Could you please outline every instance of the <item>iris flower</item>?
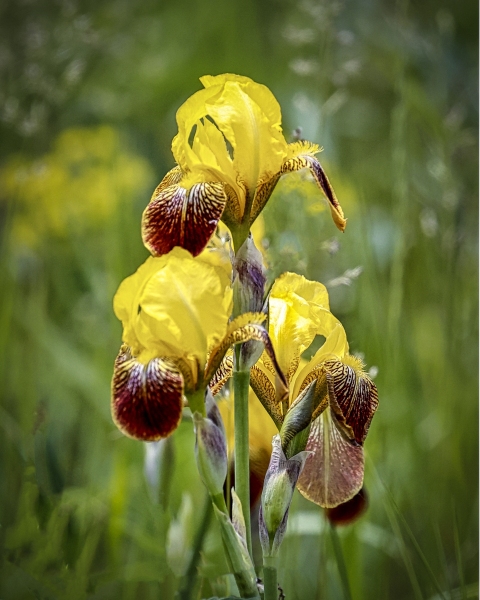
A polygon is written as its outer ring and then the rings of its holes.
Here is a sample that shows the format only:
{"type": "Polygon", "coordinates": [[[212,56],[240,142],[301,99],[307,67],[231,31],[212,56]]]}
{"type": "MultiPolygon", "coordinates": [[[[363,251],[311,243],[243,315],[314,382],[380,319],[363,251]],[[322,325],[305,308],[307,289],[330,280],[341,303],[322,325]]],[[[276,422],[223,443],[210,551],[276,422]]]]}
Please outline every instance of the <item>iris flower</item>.
{"type": "Polygon", "coordinates": [[[340,230],[344,230],[346,221],[333,189],[316,156],[320,150],[318,146],[309,142],[296,142],[288,145],[282,133],[280,106],[268,88],[246,77],[230,74],[201,77],[204,88],[191,96],[177,111],[178,133],[172,142],[172,151],[177,164],[164,178],[155,191],[143,215],[142,232],[144,243],[153,255],[159,256],[169,252],[174,246],[181,246],[196,256],[205,248],[221,218],[232,231],[235,244],[246,239],[249,229],[265,205],[281,175],[293,171],[308,168],[328,200],[334,222],[340,230]]]}
{"type": "Polygon", "coordinates": [[[276,390],[275,369],[265,353],[251,371],[251,386],[280,430],[287,413],[303,398],[309,386],[316,385],[315,393],[318,397],[317,406],[312,417],[306,449],[311,452],[297,485],[301,493],[310,500],[324,507],[336,506],[351,499],[362,487],[364,465],[363,444],[378,403],[377,388],[364,371],[362,362],[350,354],[344,327],[330,312],[327,289],[321,284],[292,273],[286,273],[273,284],[269,302],[269,334],[276,352],[278,363],[285,374],[288,384],[288,393],[281,398],[276,390]],[[317,335],[325,336],[325,342],[307,363],[302,365],[301,355],[312,343],[317,335]]]}
{"type": "Polygon", "coordinates": [[[114,298],[114,311],[123,324],[123,344],[115,362],[112,384],[112,416],[119,429],[128,436],[145,441],[153,441],[169,436],[180,423],[185,395],[195,411],[204,412],[204,394],[209,381],[222,378],[221,362],[231,345],[251,339],[263,341],[272,361],[277,364],[266,331],[261,324],[266,315],[248,313],[229,322],[232,308],[232,291],[230,285],[231,266],[227,254],[218,249],[208,249],[195,258],[184,249],[177,248],[163,257],[149,257],[137,271],[122,282],[114,298]]]}

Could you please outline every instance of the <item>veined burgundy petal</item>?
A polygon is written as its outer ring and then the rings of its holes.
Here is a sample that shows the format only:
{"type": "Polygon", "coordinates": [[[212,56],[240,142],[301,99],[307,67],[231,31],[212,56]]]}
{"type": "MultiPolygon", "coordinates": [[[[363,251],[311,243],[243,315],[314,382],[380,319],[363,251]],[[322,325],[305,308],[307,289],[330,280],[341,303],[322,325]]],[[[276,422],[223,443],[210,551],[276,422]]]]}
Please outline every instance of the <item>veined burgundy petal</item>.
{"type": "Polygon", "coordinates": [[[112,417],[118,428],[127,436],[144,441],[154,441],[168,436],[175,430],[181,420],[182,412],[183,378],[179,371],[172,363],[156,357],[146,364],[142,364],[133,357],[129,348],[123,345],[116,359],[112,384],[112,417]]]}
{"type": "Polygon", "coordinates": [[[142,219],[142,237],[145,245],[153,255],[160,256],[169,252],[176,246],[182,247],[189,251],[193,256],[197,256],[206,246],[214,232],[223,212],[227,198],[223,182],[196,183],[188,190],[177,183],[165,187],[159,186],[155,191],[149,204],[144,211],[142,219]]]}
{"type": "Polygon", "coordinates": [[[362,444],[366,438],[371,421],[378,406],[378,395],[376,386],[367,374],[360,368],[355,368],[339,361],[326,361],[323,366],[326,370],[329,393],[336,401],[342,412],[346,422],[353,430],[357,442],[362,444]]]}
{"type": "Polygon", "coordinates": [[[340,426],[335,415],[331,409],[327,408],[312,424],[306,448],[311,453],[306,462],[297,484],[299,491],[309,500],[323,507],[332,508],[351,499],[362,488],[364,469],[364,458],[362,446],[353,439],[349,439],[344,428],[340,426]]]}

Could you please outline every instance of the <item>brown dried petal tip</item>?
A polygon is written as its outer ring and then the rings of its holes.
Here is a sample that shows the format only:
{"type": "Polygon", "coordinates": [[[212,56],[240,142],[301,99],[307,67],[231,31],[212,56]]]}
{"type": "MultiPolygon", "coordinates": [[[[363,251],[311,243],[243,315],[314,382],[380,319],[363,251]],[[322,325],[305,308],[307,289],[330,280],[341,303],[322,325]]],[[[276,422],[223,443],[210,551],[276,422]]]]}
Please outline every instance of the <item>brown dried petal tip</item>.
{"type": "Polygon", "coordinates": [[[328,201],[333,220],[338,229],[343,232],[346,226],[346,220],[342,209],[332,186],[329,181],[327,176],[320,163],[316,157],[311,155],[306,154],[293,157],[284,162],[281,173],[285,173],[299,170],[305,168],[309,169],[317,184],[320,188],[328,201]]]}
{"type": "Polygon", "coordinates": [[[183,378],[179,371],[169,362],[156,357],[145,364],[140,363],[133,357],[129,348],[123,345],[116,359],[112,384],[112,417],[118,428],[127,436],[144,441],[154,441],[168,436],[175,430],[181,420],[182,412],[183,378]]]}

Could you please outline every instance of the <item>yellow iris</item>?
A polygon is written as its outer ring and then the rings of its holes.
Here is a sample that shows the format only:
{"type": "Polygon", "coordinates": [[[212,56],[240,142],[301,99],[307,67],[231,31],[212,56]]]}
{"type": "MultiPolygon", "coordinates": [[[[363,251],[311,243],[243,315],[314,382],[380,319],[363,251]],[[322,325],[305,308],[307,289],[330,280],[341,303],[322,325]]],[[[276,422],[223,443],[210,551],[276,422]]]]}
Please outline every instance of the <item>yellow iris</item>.
{"type": "Polygon", "coordinates": [[[251,384],[256,394],[280,429],[288,411],[294,408],[314,382],[319,396],[318,407],[313,415],[306,449],[312,452],[296,485],[304,496],[322,506],[331,507],[347,501],[361,489],[363,481],[363,443],[378,402],[375,385],[365,373],[361,361],[348,353],[348,344],[343,326],[330,312],[327,289],[321,284],[292,273],[286,273],[276,281],[271,290],[269,307],[269,334],[276,352],[278,362],[288,381],[288,393],[279,393],[274,368],[265,353],[251,371],[251,384]],[[308,362],[301,359],[302,354],[312,343],[317,335],[325,336],[325,342],[308,362]]]}
{"type": "Polygon", "coordinates": [[[115,422],[124,433],[137,439],[154,440],[167,436],[176,428],[181,418],[184,392],[196,390],[203,377],[203,369],[206,363],[208,350],[226,334],[233,296],[230,287],[230,263],[227,256],[218,251],[207,250],[195,259],[185,250],[177,247],[169,254],[159,258],[149,257],[135,273],[123,281],[114,297],[114,311],[123,324],[123,345],[116,360],[112,385],[112,412],[115,422]]]}
{"type": "MultiPolygon", "coordinates": [[[[210,381],[224,377],[220,367],[225,354],[232,345],[252,339],[263,342],[269,350],[268,334],[261,324],[266,319],[264,314],[247,313],[229,322],[232,310],[231,265],[224,248],[207,249],[194,259],[187,250],[176,248],[162,257],[149,257],[137,271],[122,282],[114,298],[114,309],[123,326],[123,344],[115,363],[112,385],[112,412],[115,423],[128,436],[148,441],[160,439],[172,433],[181,419],[184,394],[188,397],[190,403],[195,402],[195,410],[203,411],[203,395],[210,381]]],[[[274,355],[270,350],[271,361],[277,365],[274,355]]]]}
{"type": "Polygon", "coordinates": [[[168,173],[155,191],[144,213],[142,228],[144,242],[153,255],[162,255],[176,246],[185,247],[195,256],[201,252],[214,232],[220,218],[231,228],[236,244],[244,241],[252,224],[260,213],[282,174],[308,167],[329,202],[333,218],[338,228],[343,231],[347,223],[332,187],[315,155],[319,152],[318,145],[307,142],[287,143],[282,133],[280,106],[268,88],[246,77],[230,74],[216,76],[207,76],[200,78],[205,88],[191,96],[177,112],[178,133],[172,142],[172,150],[177,166],[168,173]]]}

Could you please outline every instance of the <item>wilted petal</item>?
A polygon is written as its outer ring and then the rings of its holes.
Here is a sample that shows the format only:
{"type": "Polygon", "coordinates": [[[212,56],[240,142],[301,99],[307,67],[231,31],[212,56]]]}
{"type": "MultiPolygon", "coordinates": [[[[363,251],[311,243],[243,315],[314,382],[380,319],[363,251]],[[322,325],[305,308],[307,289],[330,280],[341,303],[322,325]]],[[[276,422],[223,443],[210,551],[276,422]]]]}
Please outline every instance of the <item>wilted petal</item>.
{"type": "Polygon", "coordinates": [[[175,247],[179,246],[189,251],[193,256],[197,256],[206,246],[214,232],[224,209],[227,198],[223,183],[217,182],[203,182],[194,184],[187,189],[180,184],[171,185],[155,191],[149,204],[144,211],[142,219],[142,237],[145,245],[153,255],[160,256],[167,253],[175,247]]]}
{"type": "Polygon", "coordinates": [[[318,146],[309,142],[298,142],[289,145],[289,156],[282,165],[281,174],[300,170],[304,168],[308,168],[313,176],[318,185],[323,192],[328,201],[333,219],[338,229],[343,232],[346,226],[346,220],[342,209],[337,199],[334,191],[320,163],[315,155],[319,150],[318,146]]]}
{"type": "Polygon", "coordinates": [[[306,498],[323,507],[333,507],[349,500],[361,489],[363,483],[364,463],[363,448],[354,439],[350,439],[337,420],[331,409],[327,408],[312,424],[306,450],[311,451],[311,455],[307,458],[304,469],[298,481],[297,487],[306,498]]]}
{"type": "Polygon", "coordinates": [[[334,397],[340,408],[347,424],[352,428],[358,443],[364,443],[373,416],[378,406],[378,393],[375,385],[368,375],[364,372],[362,362],[354,356],[346,355],[344,362],[336,361],[325,361],[324,366],[327,376],[330,397],[334,397]]]}
{"type": "Polygon", "coordinates": [[[123,345],[115,362],[112,384],[112,413],[113,419],[118,428],[127,436],[144,441],[154,441],[168,436],[175,430],[181,420],[182,412],[183,378],[173,364],[159,358],[154,358],[145,364],[140,362],[132,356],[130,349],[123,345]]]}

